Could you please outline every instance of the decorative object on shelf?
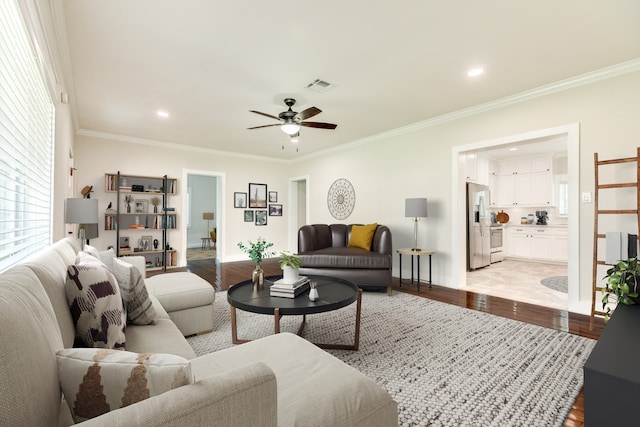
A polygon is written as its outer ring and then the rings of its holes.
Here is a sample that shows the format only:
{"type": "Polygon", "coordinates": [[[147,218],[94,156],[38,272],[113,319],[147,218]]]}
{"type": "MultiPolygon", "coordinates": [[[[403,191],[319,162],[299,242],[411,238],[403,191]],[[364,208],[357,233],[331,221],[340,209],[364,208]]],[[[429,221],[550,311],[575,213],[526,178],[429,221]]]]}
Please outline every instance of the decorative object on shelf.
{"type": "Polygon", "coordinates": [[[136,192],[144,192],[144,185],[140,185],[132,184],[131,187],[131,191],[136,192]]]}
{"type": "Polygon", "coordinates": [[[319,298],[318,290],[317,288],[317,284],[315,281],[311,281],[310,283],[309,300],[312,301],[317,301],[319,298]]]}
{"type": "Polygon", "coordinates": [[[418,224],[419,218],[427,218],[427,198],[406,198],[405,201],[405,217],[412,217],[414,222],[414,246],[411,250],[418,251],[422,250],[418,246],[418,224]]]}
{"type": "Polygon", "coordinates": [[[83,250],[86,242],[85,225],[98,223],[98,199],[82,198],[70,198],[65,200],[65,223],[70,224],[79,224],[78,235],[78,239],[82,242],[80,243],[83,250]]]}
{"type": "Polygon", "coordinates": [[[83,198],[90,198],[90,194],[92,191],[92,186],[85,186],[81,191],[83,198]]]}
{"type": "Polygon", "coordinates": [[[249,183],[249,208],[267,208],[267,184],[249,183]]]}
{"type": "Polygon", "coordinates": [[[140,251],[146,251],[151,250],[152,240],[152,236],[142,236],[138,241],[138,247],[140,251]]]}
{"type": "Polygon", "coordinates": [[[278,199],[278,193],[274,191],[269,191],[268,194],[269,194],[269,198],[268,199],[269,203],[277,203],[278,199]]]}
{"type": "Polygon", "coordinates": [[[355,205],[355,191],[351,183],[347,179],[341,178],[333,182],[329,189],[327,199],[328,208],[332,216],[336,219],[343,220],[349,217],[353,210],[355,205]]]}
{"type": "Polygon", "coordinates": [[[131,213],[131,204],[133,201],[134,200],[132,195],[125,195],[124,200],[125,203],[127,207],[127,213],[131,213]]]}
{"type": "Polygon", "coordinates": [[[207,222],[207,234],[209,234],[210,226],[210,221],[214,219],[214,213],[210,212],[204,212],[202,215],[203,220],[206,220],[207,222]]]}
{"type": "Polygon", "coordinates": [[[274,243],[268,242],[259,236],[256,242],[248,241],[246,245],[239,241],[237,245],[239,249],[246,253],[256,266],[256,267],[252,274],[252,280],[255,287],[261,288],[264,282],[264,273],[260,266],[261,262],[266,258],[273,256],[275,252],[267,250],[274,245],[272,244],[274,243]]]}
{"type": "Polygon", "coordinates": [[[161,200],[159,197],[155,196],[151,198],[150,201],[154,208],[153,207],[153,212],[156,213],[158,212],[158,206],[161,202],[161,200]]]}
{"type": "Polygon", "coordinates": [[[245,210],[244,213],[244,222],[254,222],[254,211],[250,210],[245,210]]]}
{"type": "Polygon", "coordinates": [[[246,208],[247,206],[247,193],[241,192],[234,192],[234,208],[246,208]]]}
{"type": "Polygon", "coordinates": [[[286,283],[294,283],[299,280],[299,269],[302,265],[301,258],[296,254],[294,254],[288,251],[284,251],[280,253],[280,267],[283,271],[283,281],[286,283]]]}
{"type": "Polygon", "coordinates": [[[611,310],[610,303],[622,303],[626,305],[632,305],[640,302],[638,291],[638,282],[640,279],[640,266],[637,258],[628,258],[630,259],[620,261],[611,268],[607,270],[606,276],[607,282],[605,286],[602,290],[602,305],[605,312],[605,321],[608,321],[611,310]]]}
{"type": "Polygon", "coordinates": [[[143,199],[136,199],[135,202],[135,212],[138,213],[148,213],[148,210],[149,200],[143,199]]]}
{"type": "Polygon", "coordinates": [[[153,242],[153,246],[154,250],[157,250],[158,248],[159,243],[158,239],[154,239],[153,242]]]}
{"type": "Polygon", "coordinates": [[[262,226],[268,225],[267,224],[267,211],[265,210],[259,210],[255,211],[255,225],[262,226]]]}

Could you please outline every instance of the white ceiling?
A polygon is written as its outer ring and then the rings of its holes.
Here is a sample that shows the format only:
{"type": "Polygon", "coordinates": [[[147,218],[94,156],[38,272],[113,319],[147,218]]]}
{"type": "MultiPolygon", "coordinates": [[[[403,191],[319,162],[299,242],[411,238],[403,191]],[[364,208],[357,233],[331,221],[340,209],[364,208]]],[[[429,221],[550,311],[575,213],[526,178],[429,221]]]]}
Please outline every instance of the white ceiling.
{"type": "Polygon", "coordinates": [[[68,44],[63,50],[67,81],[78,131],[86,133],[117,135],[290,160],[432,118],[614,65],[640,58],[640,2],[636,0],[542,0],[531,2],[501,0],[467,1],[406,0],[401,2],[350,0],[310,2],[175,0],[62,0],[68,44]],[[310,120],[339,124],[336,130],[302,128],[298,153],[278,127],[250,130],[245,128],[276,122],[247,110],[258,110],[275,116],[286,109],[282,99],[289,96],[297,99],[296,112],[314,105],[324,111],[310,120]],[[305,86],[318,78],[337,85],[326,93],[315,93],[305,86]],[[485,74],[470,79],[465,72],[473,66],[484,66],[485,74]],[[156,117],[157,109],[171,113],[167,120],[156,117]]]}

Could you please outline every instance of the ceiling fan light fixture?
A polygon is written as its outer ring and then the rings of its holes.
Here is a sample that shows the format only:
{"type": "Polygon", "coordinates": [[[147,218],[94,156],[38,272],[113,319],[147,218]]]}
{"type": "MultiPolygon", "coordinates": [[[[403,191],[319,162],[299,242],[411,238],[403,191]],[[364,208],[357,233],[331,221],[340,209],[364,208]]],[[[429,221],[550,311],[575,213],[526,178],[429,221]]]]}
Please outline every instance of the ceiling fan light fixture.
{"type": "Polygon", "coordinates": [[[281,129],[282,131],[288,135],[294,135],[298,133],[300,129],[300,125],[296,123],[292,122],[286,122],[282,124],[281,129]]]}

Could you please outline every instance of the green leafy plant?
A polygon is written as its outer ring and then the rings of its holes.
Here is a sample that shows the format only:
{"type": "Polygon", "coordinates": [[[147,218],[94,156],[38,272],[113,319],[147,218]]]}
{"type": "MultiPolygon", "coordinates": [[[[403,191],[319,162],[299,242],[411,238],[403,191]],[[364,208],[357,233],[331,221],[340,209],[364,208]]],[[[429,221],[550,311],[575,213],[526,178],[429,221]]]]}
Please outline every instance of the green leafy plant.
{"type": "Polygon", "coordinates": [[[611,268],[607,270],[606,276],[607,282],[605,286],[602,290],[602,302],[603,308],[606,312],[605,321],[608,319],[612,308],[607,304],[616,302],[628,305],[634,305],[638,296],[638,280],[640,276],[640,266],[637,258],[631,258],[624,261],[620,261],[611,268]]]}
{"type": "Polygon", "coordinates": [[[301,267],[302,263],[300,257],[296,254],[286,251],[280,252],[280,267],[282,270],[286,266],[296,269],[301,267]]]}
{"type": "Polygon", "coordinates": [[[263,238],[259,237],[255,243],[251,241],[247,241],[247,245],[243,244],[242,242],[238,242],[238,246],[242,251],[246,253],[253,262],[258,265],[261,264],[262,260],[269,257],[275,255],[275,252],[267,250],[274,245],[273,243],[267,242],[263,238]]]}

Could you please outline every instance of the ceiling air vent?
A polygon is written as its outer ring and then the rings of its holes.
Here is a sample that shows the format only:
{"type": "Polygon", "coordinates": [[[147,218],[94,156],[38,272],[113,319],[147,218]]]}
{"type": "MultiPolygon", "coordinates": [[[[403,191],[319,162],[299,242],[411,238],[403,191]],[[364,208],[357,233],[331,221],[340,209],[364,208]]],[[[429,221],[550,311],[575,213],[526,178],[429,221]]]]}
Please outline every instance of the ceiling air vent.
{"type": "Polygon", "coordinates": [[[336,85],[330,83],[320,79],[315,79],[313,82],[309,83],[306,87],[311,90],[320,93],[324,93],[331,89],[335,87],[336,85]]]}

